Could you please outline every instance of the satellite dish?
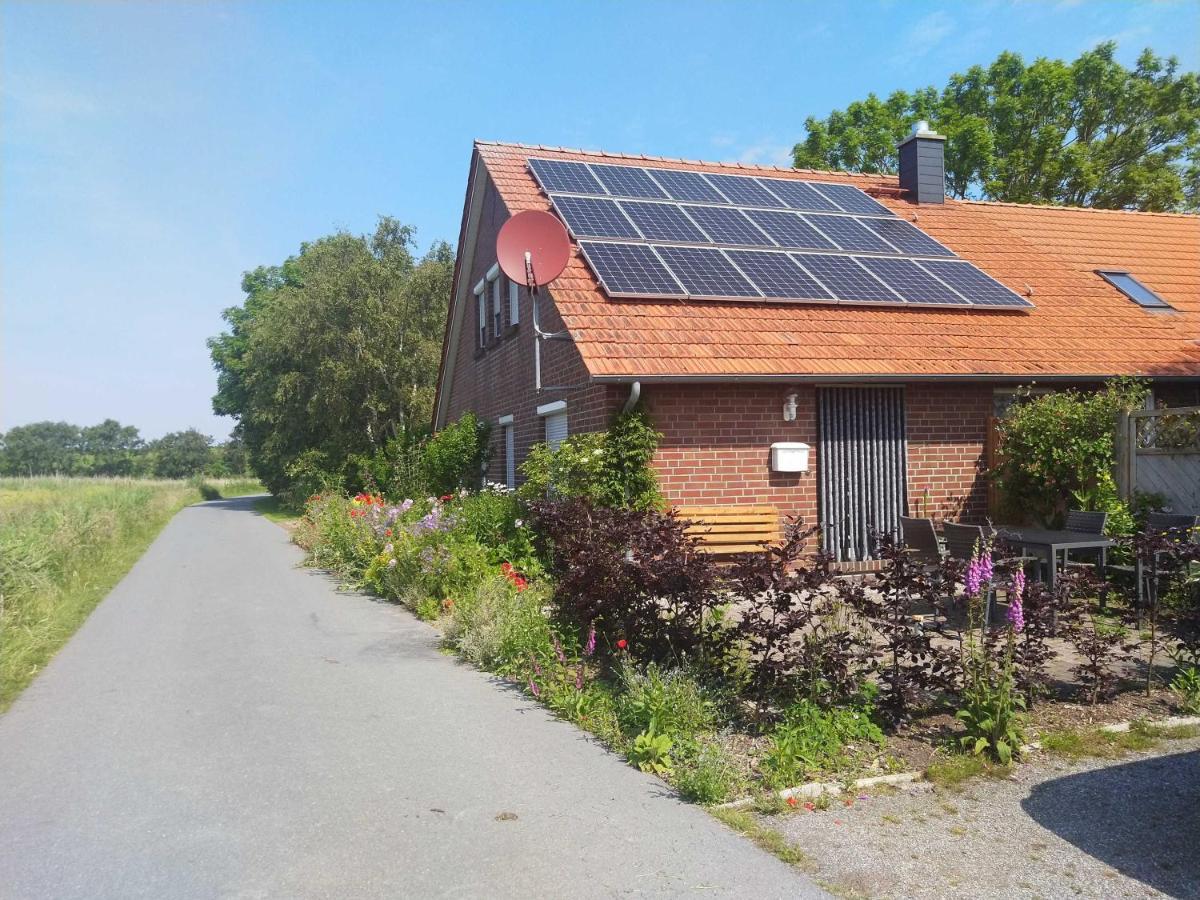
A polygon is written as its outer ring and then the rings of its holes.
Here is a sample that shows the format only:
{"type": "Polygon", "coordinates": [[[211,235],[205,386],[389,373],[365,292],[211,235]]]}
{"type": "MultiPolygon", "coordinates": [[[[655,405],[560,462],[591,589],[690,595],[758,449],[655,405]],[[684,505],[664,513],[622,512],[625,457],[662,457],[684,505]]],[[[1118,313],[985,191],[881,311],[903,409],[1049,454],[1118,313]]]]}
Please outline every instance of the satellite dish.
{"type": "Polygon", "coordinates": [[[502,270],[513,281],[526,284],[532,289],[552,282],[563,272],[570,257],[570,243],[566,229],[557,217],[546,211],[528,210],[516,214],[506,221],[500,230],[496,240],[497,260],[502,270]]]}

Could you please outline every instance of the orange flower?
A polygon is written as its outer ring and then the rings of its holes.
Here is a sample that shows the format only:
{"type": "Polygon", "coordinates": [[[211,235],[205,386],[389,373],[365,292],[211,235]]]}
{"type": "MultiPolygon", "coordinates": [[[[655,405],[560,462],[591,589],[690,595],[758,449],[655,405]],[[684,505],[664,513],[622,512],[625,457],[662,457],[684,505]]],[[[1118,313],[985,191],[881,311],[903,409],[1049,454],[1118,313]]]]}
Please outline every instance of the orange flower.
{"type": "Polygon", "coordinates": [[[799,804],[795,796],[787,796],[786,801],[789,807],[794,808],[799,804]]]}

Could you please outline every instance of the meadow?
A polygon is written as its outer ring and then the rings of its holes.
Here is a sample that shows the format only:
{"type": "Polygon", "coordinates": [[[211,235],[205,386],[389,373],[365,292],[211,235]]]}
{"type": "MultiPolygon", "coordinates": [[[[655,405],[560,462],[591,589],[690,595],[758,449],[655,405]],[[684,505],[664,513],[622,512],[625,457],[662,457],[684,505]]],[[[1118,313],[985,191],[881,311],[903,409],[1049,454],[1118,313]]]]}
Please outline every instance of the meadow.
{"type": "Polygon", "coordinates": [[[0,712],[8,707],[130,568],[177,511],[195,502],[261,492],[262,486],[250,479],[167,480],[64,478],[0,478],[0,712]]]}

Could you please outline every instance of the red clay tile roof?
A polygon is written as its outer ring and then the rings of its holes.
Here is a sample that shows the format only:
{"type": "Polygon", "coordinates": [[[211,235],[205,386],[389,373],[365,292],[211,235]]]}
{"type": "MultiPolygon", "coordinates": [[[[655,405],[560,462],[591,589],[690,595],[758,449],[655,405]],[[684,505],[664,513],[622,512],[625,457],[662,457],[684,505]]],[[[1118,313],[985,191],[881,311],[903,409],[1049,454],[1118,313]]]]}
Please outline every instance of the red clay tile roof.
{"type": "Polygon", "coordinates": [[[1019,294],[1031,287],[1036,308],[1028,312],[854,307],[787,303],[609,299],[577,252],[550,292],[592,376],[850,376],[1092,375],[1135,374],[1200,377],[1200,217],[949,200],[943,205],[917,205],[901,198],[896,178],[604,154],[479,141],[477,149],[509,212],[550,207],[525,166],[529,157],[635,162],[641,165],[711,171],[765,171],[773,175],[849,183],[859,187],[1019,294]],[[1126,268],[1180,312],[1167,314],[1146,312],[1094,273],[1101,267],[1126,268]]]}

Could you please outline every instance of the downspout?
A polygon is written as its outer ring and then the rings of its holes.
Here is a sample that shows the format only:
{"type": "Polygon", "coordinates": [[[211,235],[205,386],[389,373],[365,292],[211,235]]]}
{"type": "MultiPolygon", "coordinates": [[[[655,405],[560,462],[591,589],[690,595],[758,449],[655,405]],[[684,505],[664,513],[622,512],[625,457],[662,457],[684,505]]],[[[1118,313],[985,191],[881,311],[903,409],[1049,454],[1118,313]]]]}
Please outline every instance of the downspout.
{"type": "Polygon", "coordinates": [[[641,385],[640,381],[634,381],[631,385],[629,397],[626,400],[622,410],[622,414],[628,414],[637,404],[640,398],[641,392],[641,385]]]}

